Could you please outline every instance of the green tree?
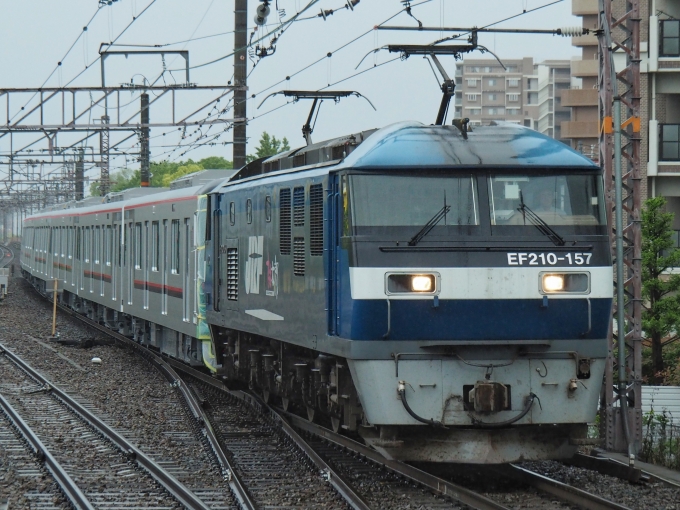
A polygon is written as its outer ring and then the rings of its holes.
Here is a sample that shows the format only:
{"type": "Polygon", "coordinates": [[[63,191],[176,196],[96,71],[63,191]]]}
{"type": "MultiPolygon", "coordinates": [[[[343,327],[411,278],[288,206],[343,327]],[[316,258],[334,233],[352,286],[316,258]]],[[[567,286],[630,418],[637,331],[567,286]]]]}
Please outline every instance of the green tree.
{"type": "Polygon", "coordinates": [[[199,160],[197,164],[201,166],[204,169],[233,169],[233,162],[226,159],[220,156],[212,156],[199,160]]]}
{"type": "Polygon", "coordinates": [[[186,165],[178,167],[173,173],[169,173],[165,174],[162,178],[162,187],[169,187],[171,182],[185,175],[191,174],[199,171],[203,170],[202,165],[191,163],[186,165]]]}
{"type": "Polygon", "coordinates": [[[680,325],[680,274],[670,274],[669,270],[680,265],[680,249],[675,248],[672,227],[674,214],[665,212],[666,200],[662,196],[648,199],[642,212],[642,290],[643,300],[642,327],[647,337],[651,342],[651,381],[656,384],[663,383],[663,374],[665,366],[663,354],[663,347],[677,338],[677,330],[680,325]]]}
{"type": "Polygon", "coordinates": [[[270,136],[266,131],[262,133],[259,144],[255,151],[256,155],[247,155],[246,160],[248,163],[256,159],[273,155],[290,150],[289,142],[285,136],[282,140],[278,140],[275,136],[270,136]]]}

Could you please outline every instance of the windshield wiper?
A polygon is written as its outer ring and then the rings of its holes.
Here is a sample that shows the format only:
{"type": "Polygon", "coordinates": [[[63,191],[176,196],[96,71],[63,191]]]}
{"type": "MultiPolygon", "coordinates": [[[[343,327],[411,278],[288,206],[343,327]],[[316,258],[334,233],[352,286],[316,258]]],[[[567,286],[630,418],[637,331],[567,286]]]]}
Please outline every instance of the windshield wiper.
{"type": "Polygon", "coordinates": [[[526,218],[542,233],[546,236],[557,246],[565,246],[565,240],[541,218],[524,203],[522,193],[520,190],[520,206],[516,209],[521,212],[523,216],[526,225],[526,218]]]}
{"type": "Polygon", "coordinates": [[[414,235],[408,243],[409,246],[416,246],[445,216],[450,210],[452,206],[445,205],[421,228],[419,232],[414,235]]]}

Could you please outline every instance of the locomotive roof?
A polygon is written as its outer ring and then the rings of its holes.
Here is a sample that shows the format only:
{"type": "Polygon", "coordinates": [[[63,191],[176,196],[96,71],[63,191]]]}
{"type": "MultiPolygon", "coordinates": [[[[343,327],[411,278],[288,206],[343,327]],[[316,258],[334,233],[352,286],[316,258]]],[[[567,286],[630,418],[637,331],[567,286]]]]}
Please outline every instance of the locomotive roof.
{"type": "Polygon", "coordinates": [[[254,161],[242,168],[223,186],[237,185],[244,181],[257,180],[267,175],[284,175],[291,172],[323,167],[325,171],[348,168],[371,169],[483,167],[504,168],[558,168],[596,171],[600,168],[592,161],[563,143],[528,128],[507,122],[501,122],[488,126],[475,126],[473,131],[467,132],[467,139],[456,126],[439,126],[410,121],[393,124],[377,130],[369,130],[313,144],[254,161]]]}
{"type": "Polygon", "coordinates": [[[459,129],[454,126],[442,126],[426,125],[416,122],[400,122],[386,127],[374,133],[344,159],[342,166],[354,168],[372,168],[425,167],[435,168],[456,166],[531,167],[574,167],[592,170],[600,168],[589,159],[559,141],[525,127],[509,123],[500,123],[488,126],[475,126],[465,139],[459,129]]]}

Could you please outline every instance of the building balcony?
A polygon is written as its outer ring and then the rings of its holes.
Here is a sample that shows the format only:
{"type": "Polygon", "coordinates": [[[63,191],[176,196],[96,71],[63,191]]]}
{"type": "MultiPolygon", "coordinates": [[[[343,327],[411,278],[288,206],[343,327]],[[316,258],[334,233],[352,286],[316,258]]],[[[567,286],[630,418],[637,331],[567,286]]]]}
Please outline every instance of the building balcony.
{"type": "Polygon", "coordinates": [[[590,60],[578,60],[572,61],[572,75],[575,77],[597,77],[599,72],[599,62],[595,59],[590,60]]]}
{"type": "Polygon", "coordinates": [[[565,139],[576,138],[580,139],[593,138],[599,138],[599,121],[567,121],[561,123],[561,138],[565,139]]]}
{"type": "Polygon", "coordinates": [[[599,4],[598,0],[572,0],[572,14],[576,16],[591,15],[595,15],[599,14],[599,4]]]}
{"type": "Polygon", "coordinates": [[[598,107],[598,91],[595,89],[568,89],[561,91],[561,106],[566,107],[589,106],[598,107]]]}

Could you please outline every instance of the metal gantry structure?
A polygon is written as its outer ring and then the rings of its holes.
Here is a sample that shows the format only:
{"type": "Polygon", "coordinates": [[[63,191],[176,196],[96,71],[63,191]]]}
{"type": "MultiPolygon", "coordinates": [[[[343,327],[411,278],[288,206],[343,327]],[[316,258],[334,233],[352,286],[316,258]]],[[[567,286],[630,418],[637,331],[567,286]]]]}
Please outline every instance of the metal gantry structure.
{"type": "MultiPolygon", "coordinates": [[[[615,332],[613,326],[606,369],[603,402],[605,447],[610,450],[625,451],[632,455],[639,450],[642,437],[641,389],[642,349],[641,207],[642,201],[641,179],[640,64],[640,0],[599,0],[599,105],[601,122],[600,137],[600,159],[604,172],[608,219],[611,226],[618,206],[623,217],[623,279],[614,283],[623,287],[623,323],[617,323],[615,332]],[[616,150],[620,147],[621,205],[616,204],[616,150]],[[625,54],[625,67],[616,72],[613,61],[615,52],[625,54]],[[615,143],[615,133],[621,132],[621,143],[615,143]],[[615,382],[617,353],[618,355],[618,378],[615,382]],[[616,125],[614,119],[623,119],[616,125]],[[615,103],[620,110],[614,112],[615,103]]],[[[617,232],[612,228],[612,246],[614,246],[617,232]]]]}

